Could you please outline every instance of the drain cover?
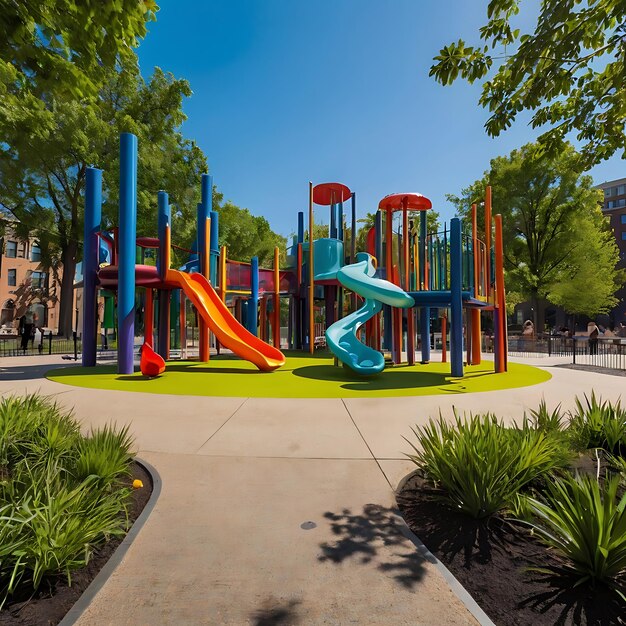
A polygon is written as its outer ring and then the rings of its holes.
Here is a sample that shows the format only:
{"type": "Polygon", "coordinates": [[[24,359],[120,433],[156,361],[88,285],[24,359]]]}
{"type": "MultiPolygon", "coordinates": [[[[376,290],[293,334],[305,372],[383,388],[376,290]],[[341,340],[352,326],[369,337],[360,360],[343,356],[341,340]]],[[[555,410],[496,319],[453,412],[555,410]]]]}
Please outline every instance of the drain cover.
{"type": "Polygon", "coordinates": [[[312,521],[306,521],[300,525],[301,528],[305,530],[308,530],[316,528],[316,523],[312,521]]]}

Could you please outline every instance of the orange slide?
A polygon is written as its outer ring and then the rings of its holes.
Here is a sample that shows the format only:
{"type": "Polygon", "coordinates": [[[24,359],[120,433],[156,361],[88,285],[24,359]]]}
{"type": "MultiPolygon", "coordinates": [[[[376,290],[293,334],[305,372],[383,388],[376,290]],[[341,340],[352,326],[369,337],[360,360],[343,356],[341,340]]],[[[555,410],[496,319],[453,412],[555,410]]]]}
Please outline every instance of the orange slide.
{"type": "Polygon", "coordinates": [[[222,345],[230,350],[240,357],[249,361],[262,371],[272,371],[284,365],[285,357],[281,351],[259,339],[238,322],[204,276],[198,273],[190,274],[171,269],[167,271],[166,282],[180,287],[191,301],[207,325],[222,345]]]}

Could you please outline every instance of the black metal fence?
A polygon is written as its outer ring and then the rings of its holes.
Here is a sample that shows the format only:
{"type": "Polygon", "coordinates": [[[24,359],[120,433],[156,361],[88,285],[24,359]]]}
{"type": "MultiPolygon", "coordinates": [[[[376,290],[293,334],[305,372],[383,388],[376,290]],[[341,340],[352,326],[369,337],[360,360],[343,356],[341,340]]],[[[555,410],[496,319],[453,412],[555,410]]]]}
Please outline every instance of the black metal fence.
{"type": "Polygon", "coordinates": [[[586,336],[578,336],[570,337],[542,335],[536,337],[514,336],[510,335],[508,339],[508,351],[511,356],[539,357],[543,356],[570,357],[573,364],[604,368],[607,369],[626,370],[626,338],[618,337],[600,337],[594,340],[586,336]]]}
{"type": "Polygon", "coordinates": [[[51,332],[45,335],[33,336],[27,343],[25,348],[22,347],[22,338],[18,336],[0,336],[0,357],[44,355],[71,355],[75,357],[82,351],[81,339],[74,334],[73,338],[68,339],[54,336],[51,332]]]}

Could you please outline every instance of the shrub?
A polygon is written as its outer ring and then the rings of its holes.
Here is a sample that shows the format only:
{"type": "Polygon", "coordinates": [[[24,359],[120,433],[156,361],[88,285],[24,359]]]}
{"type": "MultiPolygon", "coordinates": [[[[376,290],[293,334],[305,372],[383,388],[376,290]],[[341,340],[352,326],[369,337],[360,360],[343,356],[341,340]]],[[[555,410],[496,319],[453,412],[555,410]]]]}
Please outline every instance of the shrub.
{"type": "Polygon", "coordinates": [[[561,404],[557,405],[552,411],[549,411],[544,397],[542,399],[537,410],[530,410],[530,422],[535,429],[547,433],[554,433],[562,431],[564,424],[564,415],[561,409],[561,404]]]}
{"type": "Polygon", "coordinates": [[[520,489],[547,472],[563,465],[563,450],[560,442],[545,433],[529,427],[515,428],[506,428],[491,414],[470,416],[469,420],[462,420],[455,412],[455,423],[451,426],[441,418],[436,423],[431,419],[428,426],[414,428],[419,447],[409,442],[415,451],[415,455],[408,455],[434,482],[444,490],[445,498],[457,509],[475,518],[487,517],[505,508],[515,501],[520,489]]]}
{"type": "Polygon", "coordinates": [[[577,447],[584,449],[591,448],[602,448],[614,454],[626,453],[626,409],[622,408],[619,401],[614,404],[608,401],[602,401],[592,392],[591,399],[584,395],[585,403],[576,398],[576,410],[570,414],[570,425],[569,429],[574,443],[577,447]]]}
{"type": "Polygon", "coordinates": [[[122,475],[127,475],[129,470],[129,463],[133,456],[131,450],[133,443],[127,426],[118,431],[111,426],[106,426],[101,429],[92,432],[89,437],[82,440],[79,445],[75,469],[75,475],[80,480],[86,479],[90,476],[98,477],[100,485],[108,485],[119,479],[122,475]]]}
{"type": "Polygon", "coordinates": [[[108,426],[85,438],[80,434],[79,425],[69,412],[65,412],[55,403],[44,397],[35,396],[5,398],[0,401],[0,607],[19,586],[30,585],[35,591],[48,576],[65,575],[69,581],[72,571],[85,565],[90,559],[95,547],[112,537],[124,533],[128,524],[126,509],[131,490],[122,486],[119,479],[129,472],[131,439],[127,427],[118,431],[108,426]]]}
{"type": "Polygon", "coordinates": [[[626,494],[618,498],[619,477],[615,476],[607,478],[602,488],[595,478],[585,475],[576,477],[568,475],[549,482],[542,499],[528,498],[531,508],[538,521],[534,525],[541,540],[567,559],[567,568],[578,576],[577,584],[592,582],[613,583],[626,572],[626,494]]]}

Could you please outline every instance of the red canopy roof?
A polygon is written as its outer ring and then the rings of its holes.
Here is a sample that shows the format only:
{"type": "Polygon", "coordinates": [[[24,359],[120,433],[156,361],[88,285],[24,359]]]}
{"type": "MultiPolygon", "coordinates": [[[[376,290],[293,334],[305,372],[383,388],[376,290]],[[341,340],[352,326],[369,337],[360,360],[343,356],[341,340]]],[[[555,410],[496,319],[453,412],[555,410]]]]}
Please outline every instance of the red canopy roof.
{"type": "Polygon", "coordinates": [[[405,206],[405,202],[407,210],[427,210],[432,208],[432,204],[430,200],[421,194],[417,193],[397,193],[385,196],[380,202],[378,207],[380,210],[393,211],[402,210],[405,206]]]}
{"type": "Polygon", "coordinates": [[[340,183],[322,183],[313,187],[313,202],[319,205],[329,205],[348,200],[351,196],[351,190],[346,186],[340,183]]]}

